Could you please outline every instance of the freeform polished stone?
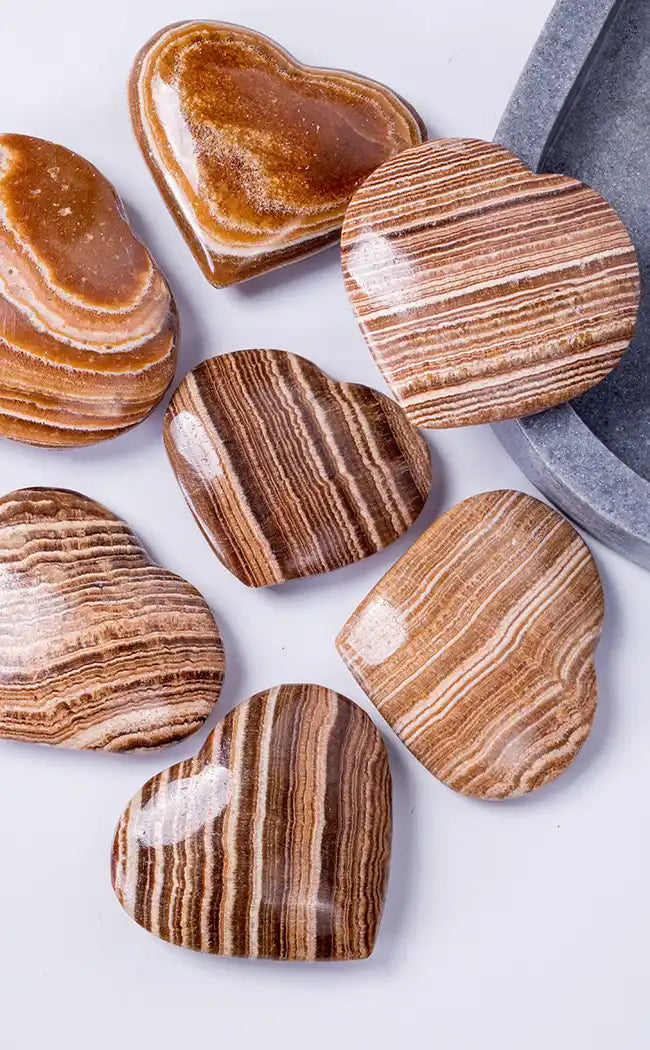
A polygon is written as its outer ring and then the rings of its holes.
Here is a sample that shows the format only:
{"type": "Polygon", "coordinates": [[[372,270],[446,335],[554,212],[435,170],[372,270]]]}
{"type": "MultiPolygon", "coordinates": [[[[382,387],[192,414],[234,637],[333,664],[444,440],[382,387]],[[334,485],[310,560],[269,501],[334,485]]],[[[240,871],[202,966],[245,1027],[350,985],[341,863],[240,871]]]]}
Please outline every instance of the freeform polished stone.
{"type": "Polygon", "coordinates": [[[428,447],[395,402],[368,387],[335,382],[312,363],[296,355],[278,350],[243,350],[206,360],[186,376],[174,395],[165,416],[164,440],[174,471],[195,518],[218,557],[228,569],[249,586],[264,586],[332,570],[372,555],[398,538],[416,519],[425,504],[432,479],[428,447]]]}
{"type": "Polygon", "coordinates": [[[130,106],[135,133],[156,183],[209,282],[220,287],[240,281],[319,250],[337,239],[346,206],[353,192],[376,167],[393,154],[423,140],[424,126],[410,107],[386,87],[353,74],[302,65],[271,40],[252,30],[220,22],[194,21],[167,26],[154,36],[137,55],[130,80],[130,106]]]}
{"type": "Polygon", "coordinates": [[[556,511],[528,495],[511,491],[495,491],[472,497],[456,505],[433,524],[379,582],[346,623],[336,641],[339,652],[369,697],[412,753],[439,779],[462,793],[492,800],[525,794],[556,778],[573,760],[590,732],[598,694],[592,655],[602,627],[603,593],[594,560],[578,534],[556,511]]]}
{"type": "Polygon", "coordinates": [[[414,424],[426,427],[451,427],[507,419],[548,408],[587,390],[605,377],[618,362],[633,336],[640,296],[639,272],[632,242],[613,209],[596,191],[565,175],[536,175],[504,147],[476,140],[442,139],[409,150],[383,164],[355,194],[347,211],[342,234],[342,258],[346,287],[366,340],[388,384],[414,424]]]}
{"type": "Polygon", "coordinates": [[[176,360],[177,312],[167,284],[142,242],[133,234],[116,191],[92,164],[64,147],[40,139],[6,133],[0,139],[0,435],[38,445],[55,446],[84,445],[115,436],[143,420],[158,403],[173,378],[176,360]]]}
{"type": "Polygon", "coordinates": [[[386,750],[380,735],[364,711],[340,695],[318,685],[284,685],[257,694],[228,714],[209,736],[199,754],[156,775],[136,794],[120,819],[113,846],[112,879],[117,898],[134,921],[169,942],[216,955],[258,957],[300,961],[362,959],[372,952],[382,911],[389,867],[391,832],[391,780],[386,750]]]}
{"type": "Polygon", "coordinates": [[[224,656],[218,629],[204,599],[188,582],[154,564],[128,526],[101,505],[75,492],[33,488],[14,492],[0,499],[0,737],[72,748],[117,751],[152,749],[178,741],[199,728],[218,699],[224,668],[224,656]]]}

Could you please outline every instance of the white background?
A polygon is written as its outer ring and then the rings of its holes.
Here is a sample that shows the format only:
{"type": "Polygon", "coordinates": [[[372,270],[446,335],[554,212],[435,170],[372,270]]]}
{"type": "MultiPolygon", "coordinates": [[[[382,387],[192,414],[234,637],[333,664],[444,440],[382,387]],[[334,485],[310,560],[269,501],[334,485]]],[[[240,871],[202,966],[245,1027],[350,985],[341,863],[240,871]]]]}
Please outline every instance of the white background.
{"type": "MultiPolygon", "coordinates": [[[[605,584],[608,615],[598,657],[600,701],[594,732],[577,762],[556,784],[523,801],[489,805],[461,798],[441,785],[385,730],[394,776],[395,830],[389,896],[375,953],[367,963],[304,965],[222,960],[171,947],[138,928],[117,905],[109,882],[109,854],[114,825],[129,796],[154,772],[197,750],[208,729],[166,753],[121,757],[0,743],[1,862],[0,867],[0,1047],[4,1050],[66,1050],[182,1046],[254,1048],[392,1048],[415,1043],[441,1050],[647,1050],[650,1040],[648,997],[649,899],[650,575],[591,541],[605,584]]],[[[205,282],[155,190],[130,130],[124,91],[130,63],[140,45],[165,23],[191,17],[217,17],[264,30],[305,62],[357,70],[391,85],[418,108],[433,134],[492,135],[552,0],[233,0],[193,7],[175,0],[0,0],[0,128],[61,141],[93,161],[118,188],[135,225],[168,275],[180,307],[183,332],[178,378],[204,357],[242,347],[286,348],[308,356],[337,378],[383,386],[344,297],[336,249],[241,287],[218,292],[205,282]]],[[[377,557],[324,577],[259,592],[248,590],[219,565],[193,522],[167,463],[161,440],[162,406],[141,428],[103,446],[66,452],[39,450],[0,441],[0,492],[33,484],[73,487],[102,502],[132,524],[157,560],[198,585],[214,610],[226,639],[226,683],[212,721],[255,691],[283,681],[319,681],[371,708],[334,651],[334,635],[361,598],[439,509],[486,488],[509,486],[532,490],[488,427],[435,433],[430,437],[438,480],[434,498],[411,534],[377,557]]]]}

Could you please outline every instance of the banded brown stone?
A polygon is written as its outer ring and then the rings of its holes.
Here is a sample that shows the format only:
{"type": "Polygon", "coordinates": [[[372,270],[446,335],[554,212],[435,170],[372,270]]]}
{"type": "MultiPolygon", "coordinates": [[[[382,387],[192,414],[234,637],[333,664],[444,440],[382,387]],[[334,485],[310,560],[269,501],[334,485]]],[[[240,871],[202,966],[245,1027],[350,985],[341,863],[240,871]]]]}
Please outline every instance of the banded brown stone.
{"type": "Polygon", "coordinates": [[[440,517],[391,568],[348,619],[337,639],[338,650],[358,682],[406,746],[438,778],[459,792],[490,800],[525,794],[553,780],[573,761],[590,732],[596,708],[597,686],[593,656],[603,622],[603,593],[595,562],[577,531],[553,509],[529,495],[512,491],[494,491],[468,498],[440,517]]]}
{"type": "Polygon", "coordinates": [[[145,159],[163,197],[207,279],[218,287],[241,281],[318,251],[338,239],[345,208],[352,194],[374,168],[395,153],[421,141],[425,130],[419,118],[401,98],[383,85],[348,72],[305,66],[268,38],[250,29],[215,21],[187,21],[164,27],[139,51],[132,70],[129,93],[133,127],[145,159]]]}
{"type": "Polygon", "coordinates": [[[113,437],[140,423],[162,398],[174,375],[178,334],[177,312],[168,285],[145,246],[133,233],[115,189],[90,162],[62,146],[24,135],[0,134],[0,435],[37,445],[52,446],[86,445],[113,437]]]}
{"type": "Polygon", "coordinates": [[[199,728],[218,700],[224,669],[224,656],[219,631],[207,605],[196,589],[184,580],[153,563],[128,525],[92,499],[66,490],[32,488],[14,492],[0,499],[0,737],[69,748],[117,751],[153,749],[176,742],[199,728]]]}
{"type": "Polygon", "coordinates": [[[567,176],[535,174],[503,146],[476,140],[440,139],[406,150],[380,166],[354,195],[347,210],[342,233],[342,262],[346,288],[363,334],[385,380],[415,426],[443,428],[502,420],[533,413],[572,398],[601,381],[616,365],[633,337],[640,296],[639,270],[631,239],[612,207],[593,189],[567,176]]]}
{"type": "Polygon", "coordinates": [[[320,685],[294,684],[269,689],[240,704],[217,725],[196,757],[181,762],[153,777],[133,798],[122,815],[115,835],[112,858],[112,882],[120,904],[138,924],[170,943],[213,954],[301,961],[363,959],[372,952],[381,916],[388,874],[391,838],[391,782],[386,748],[368,715],[351,701],[320,685]]]}
{"type": "Polygon", "coordinates": [[[332,570],[364,558],[386,547],[408,529],[423,509],[432,480],[428,447],[398,406],[386,396],[364,386],[335,382],[308,360],[283,351],[247,350],[222,355],[203,362],[184,378],[173,396],[164,421],[165,446],[183,493],[201,529],[223,564],[248,586],[264,586],[332,570]]]}

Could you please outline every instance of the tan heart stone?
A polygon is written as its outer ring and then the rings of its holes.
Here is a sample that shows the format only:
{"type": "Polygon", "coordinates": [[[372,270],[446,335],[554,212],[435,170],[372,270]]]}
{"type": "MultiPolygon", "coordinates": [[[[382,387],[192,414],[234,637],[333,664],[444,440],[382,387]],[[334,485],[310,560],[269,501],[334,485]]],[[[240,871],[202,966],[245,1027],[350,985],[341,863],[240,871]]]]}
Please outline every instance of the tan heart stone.
{"type": "Polygon", "coordinates": [[[475,140],[441,139],[410,149],[382,164],[355,194],[346,213],[342,236],[342,260],[346,287],[366,341],[391,390],[415,426],[450,427],[501,420],[536,412],[577,396],[604,378],[615,366],[632,339],[640,298],[640,279],[634,248],[614,209],[594,190],[566,176],[535,174],[502,146],[475,140]]]}
{"type": "Polygon", "coordinates": [[[522,795],[554,779],[572,762],[591,730],[598,690],[592,656],[603,624],[603,594],[595,561],[577,532],[556,511],[528,495],[511,491],[497,491],[467,498],[438,519],[393,566],[350,617],[337,638],[337,649],[366,693],[408,748],[436,777],[462,793],[490,799],[522,795]]]}

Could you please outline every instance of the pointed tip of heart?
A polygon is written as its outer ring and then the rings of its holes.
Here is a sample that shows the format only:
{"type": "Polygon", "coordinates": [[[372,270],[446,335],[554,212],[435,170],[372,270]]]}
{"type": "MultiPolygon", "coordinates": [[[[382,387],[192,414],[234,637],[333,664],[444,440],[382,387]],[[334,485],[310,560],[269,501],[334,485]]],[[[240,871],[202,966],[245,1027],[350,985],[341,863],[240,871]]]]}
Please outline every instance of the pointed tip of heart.
{"type": "Polygon", "coordinates": [[[391,832],[391,784],[387,753],[379,733],[367,714],[350,700],[320,685],[293,684],[262,691],[234,709],[216,726],[197,755],[156,775],[136,794],[122,816],[115,835],[111,865],[113,886],[119,902],[137,923],[171,943],[218,955],[303,961],[364,959],[372,952],[382,912],[388,874],[391,832]]]}

